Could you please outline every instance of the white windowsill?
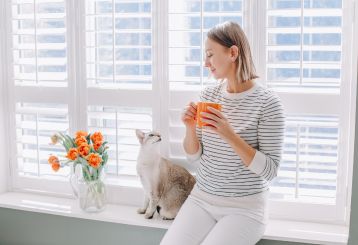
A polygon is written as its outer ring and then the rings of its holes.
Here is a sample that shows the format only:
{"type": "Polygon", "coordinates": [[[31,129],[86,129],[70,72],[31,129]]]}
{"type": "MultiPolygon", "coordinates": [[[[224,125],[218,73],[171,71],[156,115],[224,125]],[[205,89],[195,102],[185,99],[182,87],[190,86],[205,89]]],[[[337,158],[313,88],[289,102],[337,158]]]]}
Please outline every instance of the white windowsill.
{"type": "MultiPolygon", "coordinates": [[[[71,199],[31,194],[14,192],[0,193],[0,207],[56,215],[85,219],[139,226],[166,229],[170,226],[171,221],[162,220],[156,216],[150,220],[145,219],[143,216],[136,213],[138,207],[121,205],[116,205],[108,204],[103,212],[97,213],[86,213],[79,209],[77,200],[71,199]]],[[[299,242],[317,244],[335,244],[340,245],[347,244],[349,229],[345,226],[322,224],[318,223],[300,222],[277,220],[270,220],[263,239],[299,242]]]]}

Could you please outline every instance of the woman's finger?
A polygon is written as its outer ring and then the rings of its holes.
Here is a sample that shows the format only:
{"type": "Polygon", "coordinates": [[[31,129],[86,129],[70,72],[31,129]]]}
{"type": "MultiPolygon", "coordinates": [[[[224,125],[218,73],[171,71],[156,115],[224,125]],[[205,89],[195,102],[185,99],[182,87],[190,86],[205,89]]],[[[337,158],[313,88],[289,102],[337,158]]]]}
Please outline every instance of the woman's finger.
{"type": "Polygon", "coordinates": [[[208,110],[212,113],[216,115],[217,117],[221,118],[225,118],[221,111],[218,110],[212,107],[208,107],[208,110]]]}
{"type": "Polygon", "coordinates": [[[191,117],[195,117],[196,113],[194,113],[190,111],[186,111],[185,114],[186,115],[187,115],[191,117]]]}
{"type": "Polygon", "coordinates": [[[197,110],[197,106],[196,103],[192,102],[190,102],[189,105],[195,110],[197,110]]]}
{"type": "Polygon", "coordinates": [[[202,117],[207,118],[208,118],[217,122],[220,118],[217,116],[211,113],[203,112],[200,113],[202,117]]]}
{"type": "Polygon", "coordinates": [[[216,129],[218,126],[217,122],[211,119],[203,118],[200,120],[204,123],[214,126],[216,129]]]}

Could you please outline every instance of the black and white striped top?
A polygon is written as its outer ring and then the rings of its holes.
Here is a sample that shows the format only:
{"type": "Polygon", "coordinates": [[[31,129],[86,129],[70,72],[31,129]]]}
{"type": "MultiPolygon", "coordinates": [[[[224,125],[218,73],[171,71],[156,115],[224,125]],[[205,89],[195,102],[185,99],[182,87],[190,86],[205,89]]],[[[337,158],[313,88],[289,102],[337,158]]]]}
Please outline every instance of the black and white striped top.
{"type": "Polygon", "coordinates": [[[228,93],[226,89],[226,83],[222,83],[213,87],[209,87],[204,90],[200,97],[201,101],[220,103],[222,106],[222,111],[229,121],[237,134],[257,151],[249,167],[245,166],[240,158],[231,147],[231,146],[212,131],[197,128],[197,133],[201,146],[197,154],[187,156],[190,161],[201,159],[197,172],[197,187],[201,190],[208,193],[219,196],[241,197],[260,193],[268,189],[269,182],[276,176],[281,159],[284,134],[284,126],[285,122],[283,108],[282,104],[278,96],[272,91],[263,87],[256,83],[254,87],[241,93],[228,93]]]}

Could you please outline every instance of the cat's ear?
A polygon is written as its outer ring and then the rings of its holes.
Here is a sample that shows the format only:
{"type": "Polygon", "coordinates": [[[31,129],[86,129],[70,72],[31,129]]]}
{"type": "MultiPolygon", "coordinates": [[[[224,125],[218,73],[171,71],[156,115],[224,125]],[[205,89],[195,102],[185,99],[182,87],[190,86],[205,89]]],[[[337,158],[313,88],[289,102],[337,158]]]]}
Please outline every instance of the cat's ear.
{"type": "Polygon", "coordinates": [[[136,135],[141,145],[142,143],[143,145],[143,141],[145,136],[144,132],[140,131],[142,130],[136,129],[136,135]]]}

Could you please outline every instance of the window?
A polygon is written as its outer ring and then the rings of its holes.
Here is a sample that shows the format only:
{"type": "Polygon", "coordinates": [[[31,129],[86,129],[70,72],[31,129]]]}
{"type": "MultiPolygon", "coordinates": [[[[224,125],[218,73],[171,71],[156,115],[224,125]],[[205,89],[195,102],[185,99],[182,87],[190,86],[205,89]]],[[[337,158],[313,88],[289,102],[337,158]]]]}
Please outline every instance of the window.
{"type": "Polygon", "coordinates": [[[48,146],[49,138],[55,130],[72,133],[79,129],[103,132],[110,146],[110,159],[106,168],[106,172],[111,191],[127,193],[123,186],[139,186],[135,168],[139,145],[133,129],[158,130],[163,135],[162,154],[178,163],[190,168],[186,163],[182,146],[182,140],[185,130],[180,120],[180,111],[190,101],[197,101],[200,89],[215,82],[203,66],[204,42],[208,30],[218,23],[228,20],[238,22],[244,29],[250,41],[256,67],[262,84],[276,91],[284,103],[287,119],[283,158],[278,176],[272,184],[270,212],[271,217],[278,217],[346,223],[346,212],[349,208],[347,186],[349,182],[348,170],[352,161],[352,128],[354,124],[354,105],[356,80],[352,63],[353,37],[351,3],[340,0],[184,0],[180,1],[136,0],[6,0],[6,14],[2,20],[10,24],[6,34],[6,54],[4,68],[8,71],[7,84],[9,94],[11,166],[14,189],[38,190],[67,195],[71,193],[68,181],[69,169],[54,174],[47,163],[48,154],[63,151],[60,147],[48,146]]]}
{"type": "Polygon", "coordinates": [[[278,93],[284,104],[287,120],[283,156],[280,170],[271,187],[271,216],[300,219],[305,218],[334,221],[343,220],[347,207],[345,201],[347,195],[346,184],[346,173],[348,165],[347,148],[342,146],[345,139],[349,138],[347,130],[350,124],[349,109],[343,111],[339,105],[355,103],[349,101],[349,82],[352,78],[342,68],[349,56],[349,49],[343,45],[350,37],[349,28],[345,29],[343,25],[348,25],[349,16],[344,15],[342,1],[336,0],[277,0],[255,1],[224,0],[218,1],[188,1],[169,1],[169,60],[168,64],[169,76],[169,104],[168,127],[170,146],[167,153],[172,158],[183,161],[182,139],[184,135],[184,128],[179,120],[181,110],[188,101],[195,101],[201,88],[212,82],[203,66],[203,44],[207,31],[215,24],[224,20],[233,20],[242,25],[250,41],[260,82],[278,93]]]}
{"type": "Polygon", "coordinates": [[[100,130],[109,143],[109,160],[106,171],[107,175],[114,178],[120,175],[129,176],[136,176],[136,161],[139,145],[135,132],[135,128],[147,131],[151,130],[153,126],[152,117],[158,117],[157,111],[152,110],[155,99],[155,93],[158,93],[154,87],[154,69],[152,64],[154,63],[153,40],[152,13],[153,5],[151,0],[117,1],[90,0],[85,2],[86,6],[85,28],[86,34],[86,81],[88,89],[87,110],[87,126],[91,132],[100,130]]]}
{"type": "Polygon", "coordinates": [[[68,132],[70,123],[69,112],[69,106],[66,94],[69,82],[67,57],[68,53],[68,36],[66,30],[67,25],[66,14],[66,1],[9,1],[9,8],[11,15],[11,38],[12,42],[11,49],[12,65],[9,69],[12,73],[8,86],[13,93],[11,97],[12,124],[14,127],[12,132],[14,144],[10,146],[14,163],[14,188],[33,188],[23,180],[32,178],[56,180],[63,179],[69,174],[69,169],[65,169],[62,173],[55,175],[47,163],[48,154],[53,151],[62,154],[63,150],[59,147],[50,147],[47,141],[55,129],[61,132],[68,132]]]}
{"type": "Polygon", "coordinates": [[[347,163],[345,147],[341,147],[345,138],[349,138],[344,128],[349,128],[349,114],[345,111],[340,109],[337,105],[349,103],[346,97],[347,88],[343,66],[343,61],[348,58],[348,50],[343,46],[345,39],[349,39],[348,29],[342,28],[348,18],[344,19],[343,6],[343,1],[324,0],[314,1],[308,0],[300,1],[268,0],[266,8],[267,15],[265,28],[266,32],[265,59],[265,80],[268,86],[282,94],[283,101],[286,105],[287,124],[282,165],[279,173],[273,184],[272,197],[275,201],[282,200],[298,202],[302,205],[309,204],[321,204],[331,210],[333,220],[343,217],[346,209],[342,202],[347,193],[345,189],[346,181],[342,175],[347,169],[347,163]],[[295,107],[287,106],[295,102],[295,107]],[[323,104],[325,109],[320,108],[323,104]]]}

